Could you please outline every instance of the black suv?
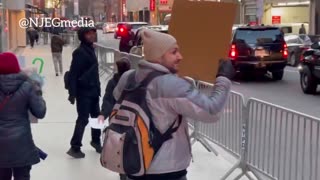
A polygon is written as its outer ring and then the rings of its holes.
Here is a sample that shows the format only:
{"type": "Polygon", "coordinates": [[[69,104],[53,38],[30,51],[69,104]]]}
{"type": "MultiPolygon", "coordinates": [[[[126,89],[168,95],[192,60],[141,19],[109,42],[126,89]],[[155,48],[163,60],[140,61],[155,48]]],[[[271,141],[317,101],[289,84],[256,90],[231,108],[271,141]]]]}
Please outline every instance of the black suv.
{"type": "Polygon", "coordinates": [[[300,84],[302,89],[304,93],[309,94],[315,94],[317,90],[317,87],[320,83],[320,42],[315,42],[317,43],[312,44],[311,48],[303,53],[301,57],[301,64],[299,65],[300,77],[300,84]]]}
{"type": "Polygon", "coordinates": [[[279,28],[270,26],[246,26],[237,28],[234,33],[230,49],[229,56],[232,60],[234,66],[237,71],[241,71],[245,75],[258,70],[263,73],[271,72],[274,80],[282,80],[284,72],[284,68],[286,67],[288,55],[288,50],[287,45],[284,39],[284,35],[279,28]]]}

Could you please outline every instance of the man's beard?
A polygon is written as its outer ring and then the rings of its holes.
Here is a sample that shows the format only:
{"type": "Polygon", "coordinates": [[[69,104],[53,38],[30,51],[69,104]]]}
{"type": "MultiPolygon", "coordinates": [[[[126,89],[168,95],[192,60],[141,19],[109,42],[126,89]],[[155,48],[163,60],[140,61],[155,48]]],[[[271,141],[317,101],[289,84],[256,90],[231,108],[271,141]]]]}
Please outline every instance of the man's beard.
{"type": "Polygon", "coordinates": [[[179,73],[177,72],[179,71],[173,68],[168,68],[169,71],[173,74],[179,73]]]}

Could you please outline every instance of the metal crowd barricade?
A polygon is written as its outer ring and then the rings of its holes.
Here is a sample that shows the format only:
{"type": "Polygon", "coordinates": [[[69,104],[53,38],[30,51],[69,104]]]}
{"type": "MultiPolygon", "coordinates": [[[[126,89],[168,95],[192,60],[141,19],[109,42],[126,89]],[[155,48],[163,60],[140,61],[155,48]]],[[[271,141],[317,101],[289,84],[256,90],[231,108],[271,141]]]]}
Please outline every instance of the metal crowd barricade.
{"type": "Polygon", "coordinates": [[[100,72],[100,77],[106,76],[105,77],[106,80],[114,74],[116,70],[115,68],[115,64],[116,60],[120,53],[120,52],[114,49],[102,46],[97,44],[96,47],[96,54],[98,59],[100,72]]]}
{"type": "Polygon", "coordinates": [[[247,106],[248,110],[248,122],[247,135],[248,135],[246,151],[247,154],[245,159],[249,169],[260,179],[258,172],[273,179],[290,180],[319,180],[320,169],[319,150],[320,124],[320,119],[313,117],[266,102],[256,99],[250,99],[247,106]]]}
{"type": "MultiPolygon", "coordinates": [[[[245,104],[243,95],[235,92],[231,92],[224,109],[220,115],[220,121],[213,123],[205,123],[200,120],[194,120],[188,119],[189,125],[193,130],[191,135],[192,143],[200,142],[208,151],[217,154],[216,150],[206,141],[208,140],[218,145],[240,160],[220,179],[225,180],[237,169],[243,170],[235,179],[239,179],[243,176],[247,176],[251,180],[255,179],[248,172],[252,172],[255,177],[260,180],[264,176],[271,179],[288,180],[320,180],[320,158],[319,154],[320,146],[320,119],[313,117],[260,100],[252,98],[245,104]]],[[[119,58],[125,56],[129,57],[133,69],[137,68],[137,64],[143,58],[138,56],[120,52],[114,49],[98,46],[97,53],[101,70],[108,75],[114,73],[115,69],[114,63],[119,58]]],[[[191,78],[184,78],[202,93],[211,96],[214,85],[206,82],[196,81],[191,78]]]]}
{"type": "MultiPolygon", "coordinates": [[[[228,101],[225,106],[224,110],[221,112],[219,121],[214,123],[203,123],[199,121],[195,123],[196,127],[194,129],[199,128],[197,138],[192,142],[198,141],[202,144],[209,150],[212,152],[216,152],[205,139],[205,138],[211,141],[220,146],[229,152],[237,158],[241,157],[241,142],[243,118],[244,99],[242,95],[238,93],[232,92],[231,91],[228,101]]],[[[214,85],[203,81],[199,81],[197,86],[199,91],[209,96],[211,96],[212,91],[214,87],[214,85]]]]}

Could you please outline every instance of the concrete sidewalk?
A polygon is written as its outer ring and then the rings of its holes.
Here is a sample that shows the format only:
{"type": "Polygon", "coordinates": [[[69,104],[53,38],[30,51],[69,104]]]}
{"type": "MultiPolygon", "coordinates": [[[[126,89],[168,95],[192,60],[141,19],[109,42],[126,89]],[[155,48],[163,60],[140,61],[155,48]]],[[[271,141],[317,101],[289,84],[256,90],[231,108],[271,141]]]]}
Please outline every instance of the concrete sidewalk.
{"type": "MultiPolygon", "coordinates": [[[[33,167],[31,180],[118,180],[119,176],[115,173],[109,171],[101,167],[99,160],[99,155],[89,146],[90,138],[90,132],[88,127],[83,142],[84,145],[83,150],[86,155],[86,159],[73,159],[65,154],[69,147],[69,142],[72,135],[77,114],[75,108],[67,100],[68,96],[67,92],[64,88],[63,81],[63,76],[56,77],[54,71],[50,48],[48,45],[36,45],[34,49],[25,48],[21,55],[25,57],[27,66],[32,66],[32,60],[37,57],[43,58],[45,62],[43,72],[45,78],[44,97],[47,103],[47,113],[46,118],[42,120],[39,124],[33,124],[32,126],[35,144],[49,154],[48,159],[33,167]]],[[[193,149],[194,162],[190,165],[188,176],[188,180],[218,180],[237,162],[225,152],[217,147],[220,154],[218,157],[208,152],[197,142],[193,149]]],[[[65,47],[63,53],[63,63],[65,71],[69,69],[73,47],[65,47]]],[[[230,179],[233,179],[241,171],[237,171],[230,179]]],[[[107,82],[102,82],[103,86],[103,92],[107,82]]]]}

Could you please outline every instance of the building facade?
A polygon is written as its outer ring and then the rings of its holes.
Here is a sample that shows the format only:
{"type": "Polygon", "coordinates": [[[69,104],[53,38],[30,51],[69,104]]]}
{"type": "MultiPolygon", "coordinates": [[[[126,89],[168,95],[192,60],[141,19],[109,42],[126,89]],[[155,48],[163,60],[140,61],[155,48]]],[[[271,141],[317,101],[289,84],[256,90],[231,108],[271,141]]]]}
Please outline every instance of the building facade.
{"type": "Polygon", "coordinates": [[[247,23],[254,22],[262,23],[268,25],[272,25],[278,24],[282,25],[295,24],[308,24],[309,34],[320,34],[320,0],[309,0],[311,1],[305,0],[243,0],[242,4],[242,8],[244,12],[244,19],[243,23],[247,23]]]}
{"type": "MultiPolygon", "coordinates": [[[[175,0],[127,0],[127,4],[128,18],[131,21],[141,21],[148,22],[153,25],[159,24],[163,24],[164,23],[164,19],[166,15],[171,13],[174,1],[175,0]]],[[[237,16],[235,20],[235,24],[239,24],[240,22],[240,5],[239,7],[237,15],[237,16]]],[[[238,0],[221,0],[221,2],[231,2],[240,4],[238,0]]]]}
{"type": "Polygon", "coordinates": [[[33,3],[32,1],[26,0],[2,0],[1,19],[1,51],[6,51],[10,50],[12,51],[19,47],[25,47],[26,45],[26,31],[24,28],[20,28],[19,24],[19,20],[23,18],[25,18],[25,9],[26,3],[33,3]]]}

